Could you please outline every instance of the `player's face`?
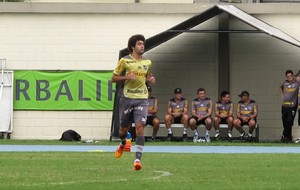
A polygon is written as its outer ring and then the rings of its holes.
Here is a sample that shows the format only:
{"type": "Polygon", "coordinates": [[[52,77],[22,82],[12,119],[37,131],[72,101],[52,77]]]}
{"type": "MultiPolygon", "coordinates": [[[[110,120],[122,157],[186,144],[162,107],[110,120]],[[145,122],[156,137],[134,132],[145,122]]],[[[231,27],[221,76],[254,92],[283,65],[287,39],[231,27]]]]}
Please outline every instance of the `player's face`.
{"type": "Polygon", "coordinates": [[[286,76],[286,77],[289,82],[293,81],[294,77],[294,75],[290,73],[289,72],[286,76]]]}
{"type": "Polygon", "coordinates": [[[206,98],[206,94],[205,91],[199,91],[198,93],[198,97],[202,100],[206,98]]]}
{"type": "Polygon", "coordinates": [[[175,99],[179,99],[177,100],[181,99],[182,95],[181,93],[175,93],[175,99]]]}
{"type": "Polygon", "coordinates": [[[135,45],[135,47],[133,47],[133,51],[138,54],[140,55],[144,53],[144,43],[141,39],[140,41],[137,41],[135,45]]]}
{"type": "Polygon", "coordinates": [[[241,99],[242,102],[245,102],[249,100],[249,97],[247,96],[242,96],[241,99]]]}
{"type": "Polygon", "coordinates": [[[225,101],[223,102],[228,103],[230,100],[230,95],[228,94],[226,95],[224,96],[226,97],[222,97],[222,101],[225,101]]]}

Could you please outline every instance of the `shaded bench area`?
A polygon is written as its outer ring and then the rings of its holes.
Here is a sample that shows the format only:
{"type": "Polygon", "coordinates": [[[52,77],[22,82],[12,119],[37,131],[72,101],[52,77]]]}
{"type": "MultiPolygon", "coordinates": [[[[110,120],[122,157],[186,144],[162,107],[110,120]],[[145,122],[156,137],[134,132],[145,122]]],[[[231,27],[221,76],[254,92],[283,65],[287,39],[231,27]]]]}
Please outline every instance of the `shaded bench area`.
{"type": "MultiPolygon", "coordinates": [[[[211,140],[229,140],[227,134],[228,130],[228,125],[226,124],[220,124],[220,137],[217,139],[214,137],[215,133],[215,131],[213,127],[210,132],[211,140]]],[[[183,124],[172,124],[173,140],[176,141],[182,141],[183,124]]],[[[161,141],[165,141],[167,136],[167,129],[165,125],[165,123],[161,123],[160,126],[159,130],[157,134],[157,139],[161,141]]],[[[152,133],[153,129],[151,125],[147,125],[145,128],[145,138],[147,142],[152,137],[152,133]]],[[[255,142],[259,142],[259,126],[257,123],[254,131],[252,140],[255,142]]],[[[201,125],[197,126],[197,129],[201,138],[204,138],[205,132],[206,132],[205,125],[201,125]]],[[[241,141],[242,140],[246,140],[240,138],[240,133],[235,129],[233,129],[232,133],[233,137],[232,140],[237,140],[241,141]]],[[[193,139],[193,133],[190,128],[189,128],[187,132],[188,138],[191,142],[193,139]]],[[[133,122],[130,132],[132,135],[134,139],[135,136],[135,126],[133,122]]],[[[248,132],[249,128],[247,125],[244,125],[243,128],[246,133],[248,132]]]]}

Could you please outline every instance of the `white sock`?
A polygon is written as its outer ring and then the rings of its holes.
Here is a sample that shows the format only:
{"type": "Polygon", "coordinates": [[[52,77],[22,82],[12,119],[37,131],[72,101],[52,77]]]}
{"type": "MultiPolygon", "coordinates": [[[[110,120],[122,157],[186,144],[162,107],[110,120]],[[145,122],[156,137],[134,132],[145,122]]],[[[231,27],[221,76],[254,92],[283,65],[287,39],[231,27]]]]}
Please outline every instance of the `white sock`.
{"type": "Polygon", "coordinates": [[[187,128],[184,128],[183,130],[183,134],[187,134],[187,128]]]}
{"type": "Polygon", "coordinates": [[[169,129],[168,130],[168,134],[172,134],[172,132],[171,128],[169,129]]]}
{"type": "Polygon", "coordinates": [[[194,136],[199,136],[199,134],[197,130],[195,130],[197,129],[193,130],[194,136]]]}

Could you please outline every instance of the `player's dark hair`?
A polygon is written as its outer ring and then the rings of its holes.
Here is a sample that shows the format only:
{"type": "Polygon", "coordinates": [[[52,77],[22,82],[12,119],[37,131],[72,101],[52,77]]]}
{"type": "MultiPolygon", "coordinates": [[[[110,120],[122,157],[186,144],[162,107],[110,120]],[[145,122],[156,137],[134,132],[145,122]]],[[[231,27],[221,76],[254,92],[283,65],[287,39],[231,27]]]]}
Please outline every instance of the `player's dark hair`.
{"type": "Polygon", "coordinates": [[[226,96],[227,95],[231,94],[227,91],[223,91],[221,94],[221,98],[226,96]]]}
{"type": "Polygon", "coordinates": [[[205,91],[205,89],[204,88],[200,88],[197,90],[197,94],[201,91],[205,91]]]}
{"type": "Polygon", "coordinates": [[[294,75],[292,70],[288,70],[285,72],[285,76],[287,76],[287,74],[291,74],[294,75]]]}
{"type": "Polygon", "coordinates": [[[136,44],[136,42],[141,41],[143,41],[145,44],[145,38],[144,36],[140,34],[136,34],[136,35],[131,36],[128,41],[128,47],[127,47],[131,54],[133,51],[132,46],[133,48],[136,44]]]}

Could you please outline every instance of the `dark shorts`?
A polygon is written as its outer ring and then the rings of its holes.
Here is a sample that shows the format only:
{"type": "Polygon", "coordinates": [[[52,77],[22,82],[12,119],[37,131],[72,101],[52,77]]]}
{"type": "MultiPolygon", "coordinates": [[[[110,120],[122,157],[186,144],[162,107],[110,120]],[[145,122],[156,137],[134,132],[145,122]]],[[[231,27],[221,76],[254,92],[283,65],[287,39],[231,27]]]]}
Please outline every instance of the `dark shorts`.
{"type": "MultiPolygon", "coordinates": [[[[244,122],[243,120],[239,119],[241,123],[241,126],[248,125],[249,127],[249,122],[244,122]]],[[[255,121],[257,120],[255,119],[254,119],[255,121]]]]}
{"type": "Polygon", "coordinates": [[[189,123],[191,119],[195,119],[196,121],[196,126],[201,125],[201,124],[206,125],[205,122],[206,118],[202,119],[203,120],[198,120],[198,118],[193,116],[189,118],[189,123]]]}
{"type": "Polygon", "coordinates": [[[220,123],[221,124],[229,124],[227,122],[227,118],[221,118],[220,123]]]}
{"type": "Polygon", "coordinates": [[[157,116],[147,116],[147,118],[146,125],[150,125],[153,126],[153,121],[156,117],[157,119],[157,116]]]}
{"type": "Polygon", "coordinates": [[[182,122],[181,123],[182,117],[182,116],[173,118],[174,119],[173,123],[176,124],[181,124],[182,122]]]}
{"type": "Polygon", "coordinates": [[[120,123],[120,127],[129,127],[133,121],[136,123],[141,123],[146,124],[147,117],[148,111],[148,100],[146,99],[131,99],[123,97],[120,98],[119,107],[119,113],[120,123]]]}

